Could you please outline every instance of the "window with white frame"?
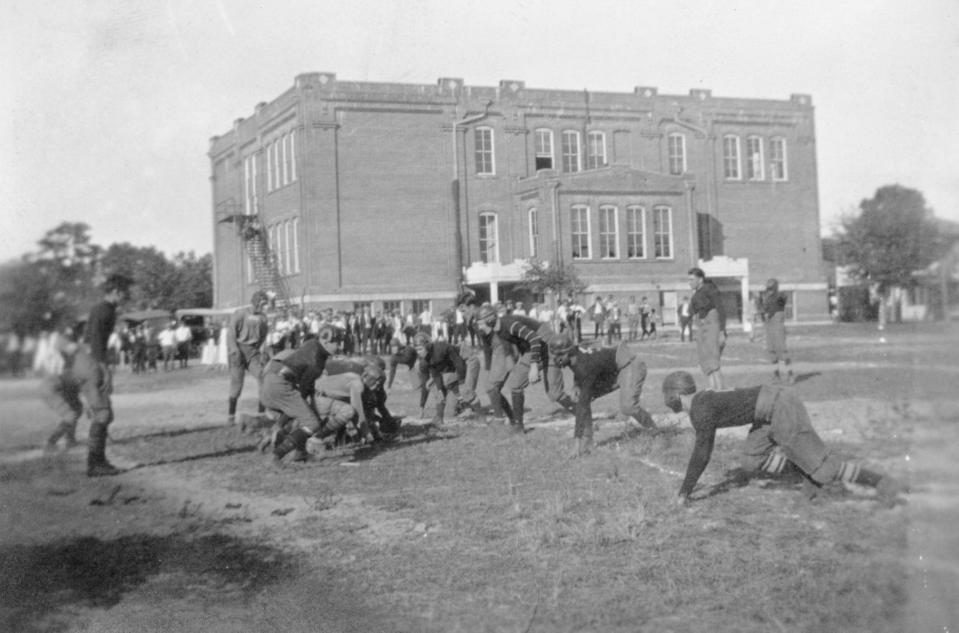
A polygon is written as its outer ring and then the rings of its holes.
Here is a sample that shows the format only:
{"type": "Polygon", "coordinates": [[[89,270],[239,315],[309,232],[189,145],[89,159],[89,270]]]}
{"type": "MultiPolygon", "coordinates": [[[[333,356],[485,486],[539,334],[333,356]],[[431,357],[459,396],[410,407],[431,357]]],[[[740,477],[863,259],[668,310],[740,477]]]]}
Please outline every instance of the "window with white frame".
{"type": "Polygon", "coordinates": [[[267,186],[267,192],[271,192],[274,188],[273,175],[273,166],[272,144],[268,144],[266,148],[266,164],[267,186]]]}
{"type": "Polygon", "coordinates": [[[727,135],[723,137],[723,156],[724,178],[728,180],[741,180],[740,138],[735,135],[727,135]]]}
{"type": "Polygon", "coordinates": [[[673,175],[680,175],[685,173],[687,168],[686,159],[685,136],[680,133],[672,133],[668,135],[668,163],[669,173],[673,175]]]}
{"type": "Polygon", "coordinates": [[[499,261],[497,215],[492,212],[484,212],[479,215],[479,229],[478,233],[479,241],[479,249],[480,261],[484,263],[494,263],[499,261]]]}
{"type": "Polygon", "coordinates": [[[562,145],[563,171],[567,173],[580,172],[581,166],[580,132],[573,130],[567,130],[562,133],[562,145]]]}
{"type": "Polygon", "coordinates": [[[283,135],[280,140],[280,148],[282,156],[281,159],[282,167],[281,171],[282,177],[282,183],[285,187],[289,182],[288,151],[289,139],[288,135],[283,135]]]}
{"type": "Polygon", "coordinates": [[[290,131],[289,138],[290,162],[290,178],[291,182],[295,182],[297,178],[295,142],[296,134],[296,129],[290,131]]]}
{"type": "Polygon", "coordinates": [[[645,208],[637,205],[633,205],[626,208],[627,218],[627,257],[630,259],[642,259],[646,258],[645,247],[645,208]]]}
{"type": "Polygon", "coordinates": [[[784,181],[788,179],[786,145],[786,140],[781,137],[774,137],[770,139],[770,162],[771,178],[775,181],[784,181]]]}
{"type": "Polygon", "coordinates": [[[672,219],[671,208],[663,206],[659,206],[653,208],[654,253],[654,257],[658,259],[671,259],[673,256],[673,242],[672,219]]]}
{"type": "Polygon", "coordinates": [[[494,166],[493,129],[488,127],[479,127],[474,130],[475,152],[475,159],[476,173],[479,175],[492,175],[495,173],[494,166]]]}
{"type": "Polygon", "coordinates": [[[276,188],[280,188],[282,185],[281,175],[282,171],[281,158],[280,154],[281,150],[281,144],[279,138],[273,142],[274,160],[274,167],[275,171],[274,176],[274,181],[276,188]]]}
{"type": "Polygon", "coordinates": [[[283,223],[284,258],[285,266],[285,271],[288,275],[293,272],[292,258],[291,239],[290,231],[291,229],[291,221],[288,220],[283,223]]]}
{"type": "Polygon", "coordinates": [[[756,181],[764,179],[764,163],[761,137],[755,136],[749,136],[746,140],[746,176],[748,180],[756,181]]]}
{"type": "Polygon", "coordinates": [[[553,169],[554,164],[553,143],[553,131],[548,129],[537,129],[534,134],[535,150],[535,170],[548,169],[553,169]]]}
{"type": "Polygon", "coordinates": [[[584,205],[574,205],[571,209],[570,220],[571,218],[571,235],[572,257],[575,260],[590,259],[590,238],[589,215],[589,208],[584,205]]]}
{"type": "Polygon", "coordinates": [[[606,165],[606,137],[604,132],[598,131],[592,131],[588,133],[587,154],[587,169],[597,169],[606,165]]]}
{"type": "Polygon", "coordinates": [[[618,220],[617,207],[610,205],[603,205],[599,207],[599,241],[600,257],[604,259],[614,259],[618,258],[618,220]]]}
{"type": "Polygon", "coordinates": [[[248,215],[254,213],[254,206],[253,202],[255,178],[255,155],[249,155],[244,160],[244,213],[248,215]]]}
{"type": "Polygon", "coordinates": [[[299,253],[298,234],[299,220],[298,215],[292,219],[291,232],[291,242],[293,273],[300,273],[299,253]]]}
{"type": "Polygon", "coordinates": [[[539,237],[538,210],[535,208],[530,208],[528,212],[529,236],[530,257],[537,257],[537,246],[539,237]]]}

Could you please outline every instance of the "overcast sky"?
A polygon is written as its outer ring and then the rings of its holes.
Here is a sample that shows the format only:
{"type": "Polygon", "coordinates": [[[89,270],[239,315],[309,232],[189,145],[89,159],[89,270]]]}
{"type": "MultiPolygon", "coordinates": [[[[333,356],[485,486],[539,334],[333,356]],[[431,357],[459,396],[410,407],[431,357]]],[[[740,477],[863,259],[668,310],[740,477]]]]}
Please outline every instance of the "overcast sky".
{"type": "Polygon", "coordinates": [[[523,79],[528,87],[629,92],[637,85],[656,86],[661,94],[687,94],[690,88],[710,88],[715,96],[786,99],[793,93],[811,93],[816,110],[820,211],[825,233],[840,213],[855,207],[882,185],[897,183],[920,190],[938,216],[959,221],[959,2],[952,0],[737,1],[491,0],[334,1],[330,0],[182,0],[139,2],[131,0],[5,0],[2,4],[0,95],[3,117],[0,163],[0,262],[33,250],[39,237],[62,221],[84,221],[92,227],[93,241],[104,246],[117,242],[155,246],[167,253],[212,251],[208,139],[231,129],[233,119],[250,116],[256,103],[275,99],[302,72],[329,71],[342,80],[434,84],[438,77],[462,77],[468,85],[495,86],[502,79],[523,79]]]}

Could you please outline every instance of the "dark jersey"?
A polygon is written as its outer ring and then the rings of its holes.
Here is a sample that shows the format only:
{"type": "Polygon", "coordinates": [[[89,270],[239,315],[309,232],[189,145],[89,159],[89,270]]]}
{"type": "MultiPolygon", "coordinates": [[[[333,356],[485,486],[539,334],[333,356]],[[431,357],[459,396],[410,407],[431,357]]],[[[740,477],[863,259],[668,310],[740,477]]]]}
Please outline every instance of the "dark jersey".
{"type": "Polygon", "coordinates": [[[443,385],[442,374],[455,372],[460,382],[465,381],[466,366],[456,347],[445,342],[441,341],[430,343],[427,349],[427,354],[421,363],[421,373],[430,376],[436,385],[443,385]]]}
{"type": "Polygon", "coordinates": [[[571,368],[574,378],[574,384],[578,391],[578,398],[575,405],[575,413],[577,424],[590,424],[592,419],[591,401],[616,389],[619,370],[616,363],[616,348],[606,348],[595,350],[581,348],[574,364],[571,368]]]}
{"type": "Polygon", "coordinates": [[[401,364],[406,365],[409,369],[413,368],[417,360],[417,355],[415,349],[411,347],[405,346],[399,349],[396,353],[390,356],[389,365],[389,374],[387,384],[391,388],[396,372],[397,366],[401,364]]]}
{"type": "Polygon", "coordinates": [[[689,416],[696,435],[695,444],[679,494],[687,494],[691,493],[699,478],[709,462],[715,441],[716,429],[756,423],[756,407],[761,386],[729,391],[703,391],[694,396],[690,407],[689,416]]]}
{"type": "Polygon", "coordinates": [[[114,329],[116,322],[116,306],[108,301],[102,301],[91,308],[84,331],[84,340],[89,346],[91,355],[97,363],[106,363],[108,358],[107,351],[109,338],[114,329]]]}
{"type": "Polygon", "coordinates": [[[764,318],[769,319],[774,316],[777,312],[784,312],[787,302],[787,297],[786,293],[780,292],[767,292],[762,293],[761,302],[761,308],[764,318]]]}
{"type": "Polygon", "coordinates": [[[540,323],[528,317],[507,315],[499,319],[499,328],[493,334],[504,341],[515,346],[521,354],[529,353],[531,363],[539,363],[543,355],[542,350],[543,342],[538,333],[540,323]]]}
{"type": "Polygon", "coordinates": [[[305,397],[311,394],[316,380],[323,374],[330,354],[317,339],[310,339],[304,343],[297,349],[279,361],[293,372],[293,379],[301,392],[305,397]]]}
{"type": "Polygon", "coordinates": [[[700,318],[705,318],[711,309],[716,309],[719,319],[720,330],[725,331],[726,325],[726,317],[718,289],[712,281],[706,280],[700,288],[695,291],[690,301],[690,308],[693,314],[700,318]]]}

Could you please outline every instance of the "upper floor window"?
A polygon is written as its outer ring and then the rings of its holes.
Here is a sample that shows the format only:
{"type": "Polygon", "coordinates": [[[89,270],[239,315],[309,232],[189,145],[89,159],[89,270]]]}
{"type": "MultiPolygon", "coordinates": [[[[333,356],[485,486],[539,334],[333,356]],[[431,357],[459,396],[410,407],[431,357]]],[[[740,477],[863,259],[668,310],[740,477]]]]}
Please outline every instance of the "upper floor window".
{"type": "Polygon", "coordinates": [[[680,175],[685,173],[687,168],[686,159],[685,136],[679,133],[672,133],[668,135],[668,159],[669,173],[675,175],[680,175]]]}
{"type": "Polygon", "coordinates": [[[297,178],[295,143],[296,134],[296,130],[291,130],[289,134],[289,149],[290,157],[289,155],[290,167],[290,181],[295,182],[297,178]]]}
{"type": "Polygon", "coordinates": [[[764,180],[764,164],[762,146],[762,139],[757,136],[749,136],[746,140],[746,176],[748,180],[764,180]]]}
{"type": "Polygon", "coordinates": [[[274,188],[273,173],[273,159],[272,144],[268,144],[266,147],[266,165],[267,187],[267,192],[271,192],[274,188]]]}
{"type": "Polygon", "coordinates": [[[495,213],[489,212],[484,212],[479,215],[479,229],[478,233],[479,241],[479,249],[480,261],[484,263],[492,263],[499,262],[497,217],[495,213]]]}
{"type": "Polygon", "coordinates": [[[529,236],[529,247],[530,257],[537,257],[537,247],[539,236],[538,213],[537,208],[531,208],[528,212],[529,236]]]}
{"type": "Polygon", "coordinates": [[[569,173],[581,171],[582,167],[581,162],[580,135],[578,131],[572,130],[566,130],[562,134],[563,171],[569,173]]]}
{"type": "Polygon", "coordinates": [[[627,216],[627,257],[631,259],[642,259],[646,257],[645,250],[645,208],[640,206],[631,206],[626,208],[627,216]]]}
{"type": "Polygon", "coordinates": [[[733,135],[728,135],[723,137],[723,156],[724,178],[728,180],[741,180],[740,137],[733,135]]]}
{"type": "Polygon", "coordinates": [[[770,139],[770,162],[771,178],[775,181],[784,181],[788,179],[786,145],[785,139],[781,137],[774,137],[770,139]]]}
{"type": "Polygon", "coordinates": [[[280,138],[281,163],[282,165],[281,171],[282,175],[282,185],[285,186],[289,183],[289,151],[288,153],[289,138],[286,134],[280,138]]]}
{"type": "Polygon", "coordinates": [[[280,146],[279,140],[274,140],[271,145],[273,153],[273,164],[274,170],[273,177],[274,189],[281,187],[281,169],[280,146]]]}
{"type": "Polygon", "coordinates": [[[618,258],[618,222],[617,207],[610,205],[603,205],[599,207],[599,240],[600,256],[604,259],[614,259],[618,258]]]}
{"type": "Polygon", "coordinates": [[[654,256],[658,259],[669,259],[673,257],[673,239],[671,209],[667,207],[660,206],[653,209],[654,251],[654,256]]]}
{"type": "Polygon", "coordinates": [[[590,241],[589,210],[587,206],[583,205],[576,205],[571,208],[571,234],[572,256],[573,260],[586,259],[590,259],[590,241]]]}
{"type": "Polygon", "coordinates": [[[553,141],[553,134],[552,130],[546,129],[537,129],[534,134],[535,144],[535,170],[548,169],[553,169],[554,164],[553,141]]]}
{"type": "Polygon", "coordinates": [[[291,272],[296,273],[300,273],[298,234],[299,220],[298,216],[291,219],[291,228],[290,226],[291,239],[292,268],[291,272]]]}
{"type": "Polygon", "coordinates": [[[257,181],[257,166],[256,153],[247,156],[244,160],[244,213],[250,215],[256,212],[257,202],[256,179],[257,181]]]}
{"type": "Polygon", "coordinates": [[[605,133],[600,131],[593,131],[588,133],[587,169],[596,169],[606,165],[606,140],[605,133]]]}
{"type": "Polygon", "coordinates": [[[480,127],[475,129],[474,133],[475,147],[475,159],[476,173],[479,175],[490,175],[494,174],[493,138],[493,132],[492,128],[486,127],[480,127]]]}

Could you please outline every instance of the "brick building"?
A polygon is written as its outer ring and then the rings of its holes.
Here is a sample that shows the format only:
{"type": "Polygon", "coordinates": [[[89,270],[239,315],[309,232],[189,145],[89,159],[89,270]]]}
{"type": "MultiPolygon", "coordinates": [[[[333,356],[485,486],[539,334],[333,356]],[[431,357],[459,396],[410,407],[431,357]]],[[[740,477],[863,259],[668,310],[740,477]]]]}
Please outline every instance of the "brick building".
{"type": "Polygon", "coordinates": [[[293,303],[349,308],[372,303],[375,309],[443,309],[451,303],[463,282],[493,301],[513,297],[528,259],[571,265],[588,285],[584,306],[596,295],[648,297],[670,323],[677,300],[687,293],[686,269],[697,264],[719,283],[734,322],[751,292],[775,276],[792,296],[792,314],[798,321],[827,315],[827,289],[821,258],[813,109],[810,96],[795,94],[788,100],[717,98],[708,90],[694,89],[687,95],[660,95],[654,87],[638,87],[629,93],[531,89],[521,81],[501,81],[498,87],[467,86],[458,78],[441,78],[434,86],[341,81],[332,73],[299,74],[291,88],[210,142],[215,240],[215,305],[222,308],[244,304],[255,286],[269,284],[257,270],[257,258],[269,262],[273,281],[293,303]],[[252,234],[262,235],[263,250],[250,249],[252,234]]]}

